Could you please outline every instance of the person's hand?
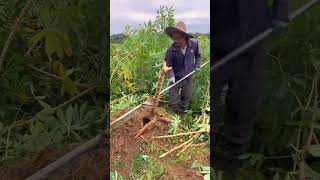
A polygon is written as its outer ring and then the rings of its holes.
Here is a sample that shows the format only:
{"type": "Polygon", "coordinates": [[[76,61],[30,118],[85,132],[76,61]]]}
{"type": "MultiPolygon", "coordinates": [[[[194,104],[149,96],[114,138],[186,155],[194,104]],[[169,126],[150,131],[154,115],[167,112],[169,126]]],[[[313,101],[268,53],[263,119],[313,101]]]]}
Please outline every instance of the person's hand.
{"type": "Polygon", "coordinates": [[[176,83],[175,82],[175,77],[171,77],[169,80],[169,85],[176,83]]]}
{"type": "Polygon", "coordinates": [[[165,61],[163,64],[162,70],[163,69],[166,74],[170,69],[171,71],[172,67],[168,67],[165,61]]]}

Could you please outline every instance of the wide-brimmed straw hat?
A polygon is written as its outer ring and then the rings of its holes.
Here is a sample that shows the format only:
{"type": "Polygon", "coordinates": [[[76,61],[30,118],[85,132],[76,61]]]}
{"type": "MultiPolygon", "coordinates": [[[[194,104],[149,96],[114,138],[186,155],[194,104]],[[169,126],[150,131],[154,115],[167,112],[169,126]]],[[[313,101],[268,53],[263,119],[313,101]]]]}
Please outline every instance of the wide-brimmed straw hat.
{"type": "Polygon", "coordinates": [[[186,32],[187,30],[185,23],[181,21],[180,21],[176,23],[175,27],[167,27],[165,31],[166,31],[167,35],[171,37],[172,39],[172,34],[173,32],[177,32],[188,38],[192,38],[194,37],[186,32]]]}

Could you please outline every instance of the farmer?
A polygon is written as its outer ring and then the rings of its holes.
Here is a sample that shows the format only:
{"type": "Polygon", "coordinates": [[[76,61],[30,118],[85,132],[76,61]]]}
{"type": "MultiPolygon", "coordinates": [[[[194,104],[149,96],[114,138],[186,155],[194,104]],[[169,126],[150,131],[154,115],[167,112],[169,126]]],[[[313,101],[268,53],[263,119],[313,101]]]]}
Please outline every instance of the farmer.
{"type": "MultiPolygon", "coordinates": [[[[188,74],[194,70],[199,70],[202,58],[202,56],[199,45],[196,40],[190,39],[194,37],[186,32],[186,26],[184,22],[180,21],[176,25],[175,27],[170,27],[166,28],[166,32],[169,37],[174,41],[170,48],[166,50],[165,61],[167,66],[173,68],[168,72],[169,82],[169,86],[175,83],[188,74]]],[[[192,85],[193,77],[192,75],[187,78],[169,90],[169,100],[170,106],[173,112],[180,114],[181,113],[185,113],[190,102],[192,94],[192,85]],[[181,97],[181,101],[179,102],[180,97],[181,97]],[[181,89],[181,94],[179,93],[181,89]]]]}
{"type": "MultiPolygon", "coordinates": [[[[262,101],[263,77],[263,68],[265,52],[261,43],[258,43],[234,59],[220,67],[215,71],[211,71],[211,78],[213,78],[211,105],[213,110],[213,117],[219,117],[220,113],[219,109],[221,102],[221,93],[223,88],[227,86],[226,106],[224,116],[224,133],[219,133],[216,123],[215,118],[213,124],[213,135],[214,143],[224,141],[226,149],[219,152],[217,146],[212,149],[217,152],[212,157],[212,162],[217,162],[215,158],[221,158],[227,161],[227,157],[230,157],[230,162],[225,163],[229,166],[231,161],[237,161],[235,157],[239,155],[247,152],[250,147],[254,124],[262,101]]],[[[287,0],[274,0],[271,12],[268,6],[267,0],[215,0],[212,11],[213,25],[213,58],[214,64],[233,50],[242,45],[249,40],[273,25],[280,26],[285,23],[289,22],[288,11],[288,4],[287,0]]]]}

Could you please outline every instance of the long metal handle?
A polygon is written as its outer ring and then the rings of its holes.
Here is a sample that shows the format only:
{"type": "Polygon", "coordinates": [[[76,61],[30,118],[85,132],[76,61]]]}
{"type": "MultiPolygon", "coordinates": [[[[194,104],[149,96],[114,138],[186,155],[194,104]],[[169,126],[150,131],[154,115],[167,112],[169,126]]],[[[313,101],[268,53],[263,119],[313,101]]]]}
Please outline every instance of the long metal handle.
{"type": "MultiPolygon", "coordinates": [[[[184,80],[196,72],[194,69],[193,71],[188,74],[182,78],[180,80],[169,86],[160,92],[160,94],[162,94],[170,89],[184,80]]],[[[200,69],[206,65],[209,64],[210,60],[206,62],[200,66],[200,69]]]]}

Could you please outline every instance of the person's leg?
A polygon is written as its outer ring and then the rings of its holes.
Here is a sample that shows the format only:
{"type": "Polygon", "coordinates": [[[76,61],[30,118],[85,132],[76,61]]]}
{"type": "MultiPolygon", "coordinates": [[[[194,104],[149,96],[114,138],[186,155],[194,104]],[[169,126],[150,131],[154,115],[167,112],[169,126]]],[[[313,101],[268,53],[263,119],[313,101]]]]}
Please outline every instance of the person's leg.
{"type": "MultiPolygon", "coordinates": [[[[215,134],[219,131],[218,126],[217,124],[223,121],[223,119],[222,115],[224,114],[222,108],[224,104],[223,100],[222,95],[224,91],[224,87],[227,85],[230,78],[232,74],[232,63],[228,62],[227,63],[215,70],[210,72],[211,74],[212,83],[210,89],[211,93],[210,94],[210,104],[212,108],[210,108],[212,112],[213,118],[212,120],[215,122],[209,121],[213,123],[213,131],[210,131],[215,134]]],[[[218,60],[222,58],[226,55],[227,55],[227,52],[222,50],[217,50],[214,54],[214,60],[218,60]]]]}
{"type": "MultiPolygon", "coordinates": [[[[214,71],[210,71],[212,80],[210,86],[210,109],[211,113],[210,120],[210,127],[211,125],[210,133],[212,146],[211,150],[210,161],[212,161],[213,168],[222,169],[227,169],[232,163],[232,157],[229,152],[224,146],[225,142],[223,131],[218,124],[222,123],[224,119],[222,115],[224,114],[223,109],[224,103],[222,97],[222,93],[224,92],[224,88],[227,84],[232,74],[232,63],[228,62],[214,71]]],[[[228,52],[217,50],[213,55],[213,59],[217,61],[225,56],[228,52]]],[[[214,60],[213,65],[216,63],[214,60]]]]}
{"type": "Polygon", "coordinates": [[[226,101],[227,105],[225,114],[225,120],[224,124],[225,132],[225,137],[228,142],[234,146],[235,154],[240,154],[245,152],[248,150],[253,132],[254,123],[260,106],[262,101],[262,92],[263,74],[264,54],[264,50],[261,44],[258,44],[247,52],[238,57],[234,62],[233,67],[233,72],[231,80],[229,84],[229,89],[226,101]]]}
{"type": "Polygon", "coordinates": [[[188,110],[187,109],[191,100],[192,94],[192,86],[193,76],[191,75],[190,77],[186,79],[182,82],[180,83],[182,83],[181,92],[181,101],[180,106],[182,111],[188,110]]]}
{"type": "MultiPolygon", "coordinates": [[[[169,90],[169,105],[172,111],[177,112],[178,112],[179,108],[179,101],[180,93],[179,95],[180,91],[179,93],[181,87],[181,83],[176,85],[170,89],[169,90]]],[[[169,84],[172,85],[172,83],[169,84]]]]}

